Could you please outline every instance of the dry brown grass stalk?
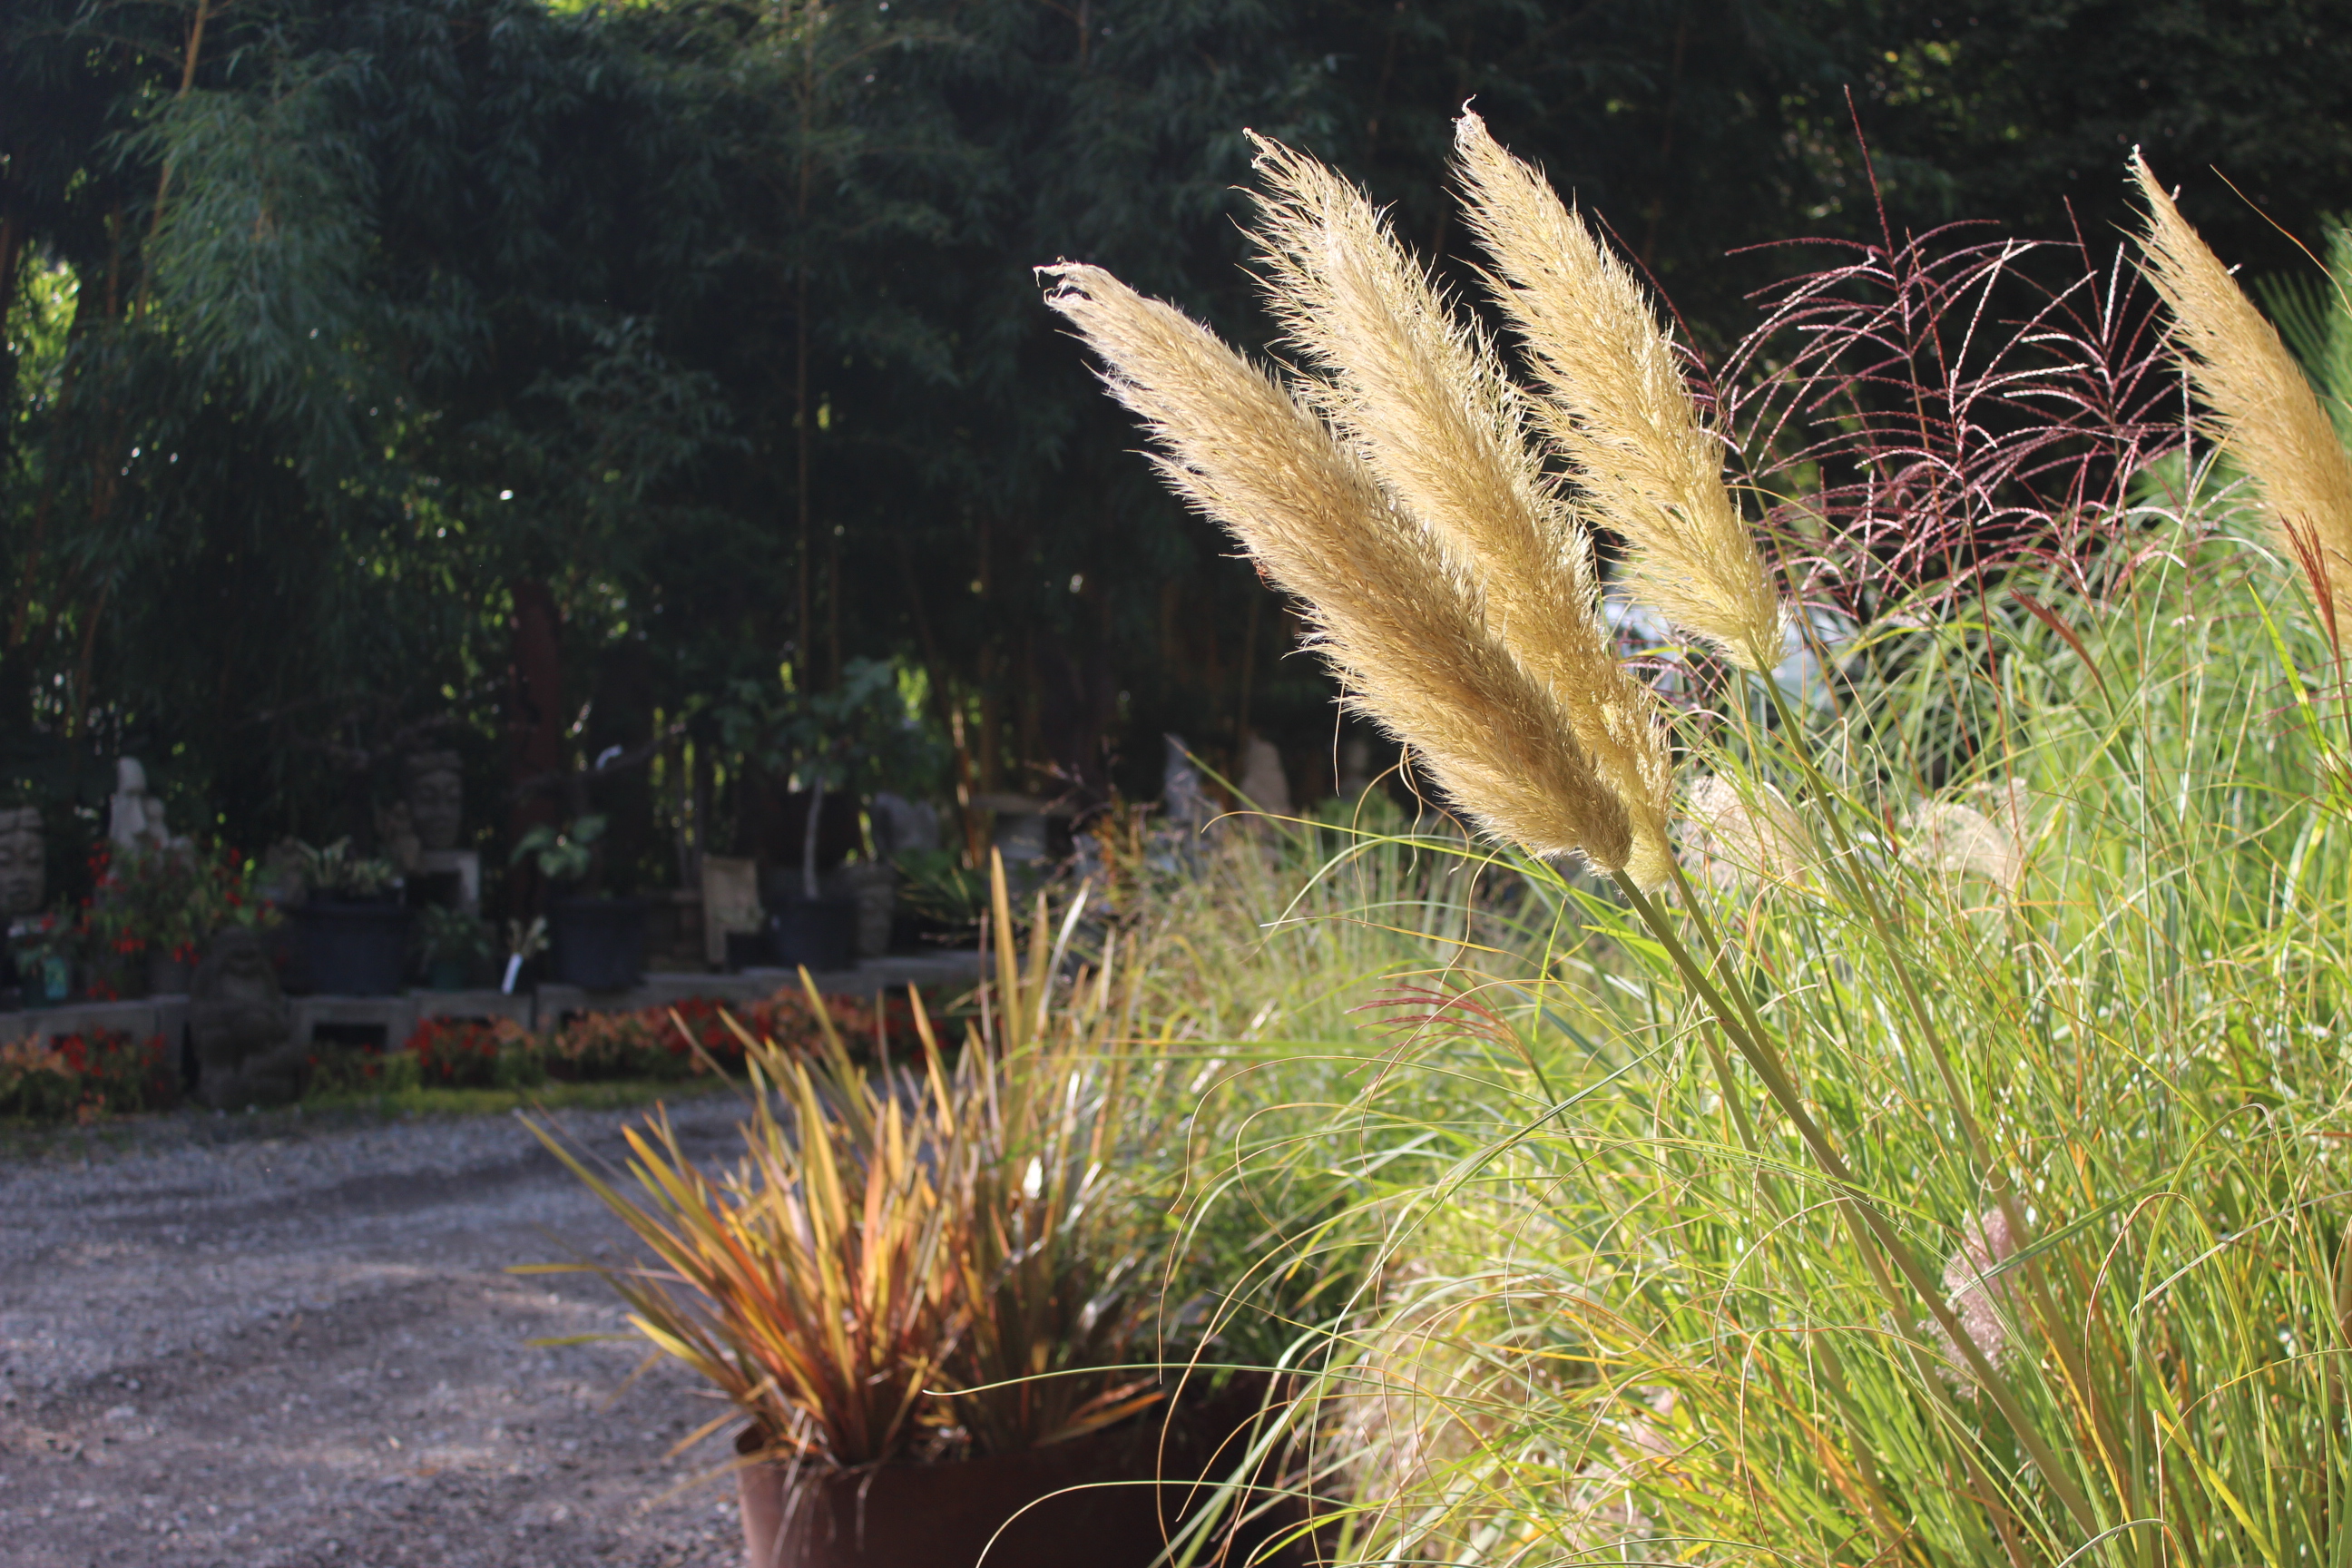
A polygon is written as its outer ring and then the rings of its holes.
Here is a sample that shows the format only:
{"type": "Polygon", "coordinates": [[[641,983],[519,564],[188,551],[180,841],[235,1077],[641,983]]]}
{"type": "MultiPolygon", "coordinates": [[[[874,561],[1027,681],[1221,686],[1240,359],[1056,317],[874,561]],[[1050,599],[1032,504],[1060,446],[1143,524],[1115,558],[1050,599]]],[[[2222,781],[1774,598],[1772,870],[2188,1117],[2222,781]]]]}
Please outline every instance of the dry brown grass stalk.
{"type": "Polygon", "coordinates": [[[2130,169],[2149,208],[2147,231],[2142,239],[2147,275],[2172,313],[2171,338],[2210,413],[2209,431],[2256,482],[2282,551],[2299,558],[2294,531],[2315,542],[2326,571],[2314,576],[2327,583],[2336,622],[2352,625],[2352,462],[2305,375],[2275,331],[2179,210],[2136,150],[2130,169]]]}
{"type": "Polygon", "coordinates": [[[1637,595],[1748,669],[1768,671],[1782,658],[1785,616],[1746,525],[1722,481],[1724,445],[1700,420],[1673,352],[1638,281],[1562,203],[1541,174],[1496,144],[1478,115],[1465,112],[1456,123],[1467,220],[1493,261],[1488,281],[1498,304],[1522,336],[1545,394],[1538,405],[1543,425],[1594,512],[1630,542],[1627,582],[1637,595]]]}
{"type": "Polygon", "coordinates": [[[1628,810],[1633,844],[1626,871],[1647,887],[1666,878],[1672,762],[1653,695],[1622,667],[1598,610],[1588,539],[1528,439],[1526,401],[1475,325],[1465,322],[1398,244],[1381,216],[1358,190],[1318,162],[1256,138],[1264,188],[1257,234],[1272,310],[1316,374],[1298,389],[1333,423],[1395,503],[1429,534],[1458,574],[1477,584],[1490,631],[1550,693],[1597,769],[1628,810]]]}
{"type": "Polygon", "coordinates": [[[1047,299],[1104,361],[1108,388],[1146,424],[1160,447],[1154,460],[1179,494],[1232,531],[1280,584],[1315,607],[1323,650],[1339,668],[1355,703],[1418,750],[1454,803],[1485,830],[1543,855],[1580,852],[1612,872],[1626,868],[1633,847],[1627,809],[1596,768],[1549,686],[1529,674],[1494,631],[1481,585],[1395,506],[1361,459],[1275,381],[1173,307],[1144,299],[1098,268],[1066,264],[1043,270],[1052,284],[1047,299]]]}

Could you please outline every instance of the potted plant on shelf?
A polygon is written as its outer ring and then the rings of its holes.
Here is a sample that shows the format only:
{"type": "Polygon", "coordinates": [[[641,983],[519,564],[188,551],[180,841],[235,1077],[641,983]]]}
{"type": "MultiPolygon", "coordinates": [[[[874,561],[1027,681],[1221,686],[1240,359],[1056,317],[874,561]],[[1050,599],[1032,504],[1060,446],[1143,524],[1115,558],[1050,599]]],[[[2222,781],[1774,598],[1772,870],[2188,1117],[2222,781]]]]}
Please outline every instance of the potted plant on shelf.
{"type": "Polygon", "coordinates": [[[464,910],[436,904],[421,910],[418,922],[418,946],[428,988],[438,991],[459,991],[473,984],[482,964],[491,957],[496,943],[492,931],[486,922],[464,910]]]}
{"type": "Polygon", "coordinates": [[[233,924],[257,924],[268,912],[252,892],[254,867],[233,850],[183,842],[100,850],[91,859],[96,883],[88,920],[93,948],[106,957],[108,988],[122,995],[186,993],[199,952],[214,933],[233,924]]]}
{"type": "Polygon", "coordinates": [[[60,919],[55,912],[46,912],[23,923],[11,935],[14,960],[19,981],[23,1004],[28,1007],[57,1005],[67,1002],[72,994],[76,952],[79,936],[75,921],[60,919]]]}
{"type": "Polygon", "coordinates": [[[859,950],[861,920],[877,938],[887,933],[894,872],[887,864],[857,860],[826,875],[819,844],[825,836],[827,800],[847,801],[854,816],[857,802],[881,787],[928,794],[942,769],[938,742],[911,713],[898,668],[886,660],[851,658],[832,689],[806,692],[756,680],[737,680],[717,713],[726,742],[773,775],[796,780],[793,799],[803,804],[794,875],[766,886],[775,960],[822,973],[850,969],[859,950]]]}
{"type": "Polygon", "coordinates": [[[738,1420],[736,1471],[749,1562],[756,1568],[969,1568],[974,1562],[1147,1568],[1203,1492],[1216,1432],[1168,1425],[1158,1367],[1130,1364],[1148,1345],[1159,1207],[1124,1186],[1155,1142],[1154,1114],[1178,1103],[1161,1063],[1135,1064],[1124,1054],[1132,1007],[1109,960],[1072,984],[1056,980],[1075,918],[1053,930],[1040,918],[1026,959],[1001,952],[992,1003],[951,1058],[917,1002],[919,1060],[868,1072],[853,1061],[811,984],[822,1039],[813,1060],[743,1033],[751,1081],[746,1160],[715,1173],[695,1166],[663,1115],[629,1133],[635,1194],[604,1179],[545,1126],[533,1130],[656,1255],[656,1268],[550,1264],[525,1271],[593,1271],[624,1296],[642,1333],[715,1384],[733,1407],[679,1447],[738,1420]]]}
{"type": "Polygon", "coordinates": [[[316,993],[348,995],[385,995],[401,992],[404,981],[412,913],[397,901],[399,877],[390,861],[353,856],[347,837],[321,847],[298,844],[299,868],[308,897],[294,911],[309,985],[316,993]]]}
{"type": "Polygon", "coordinates": [[[591,884],[597,862],[596,847],[607,826],[603,816],[586,815],[560,828],[544,823],[532,828],[514,846],[509,863],[532,859],[548,886],[547,927],[554,980],[560,983],[599,991],[624,989],[637,983],[644,966],[646,916],[646,901],[635,898],[593,896],[581,890],[591,884]]]}

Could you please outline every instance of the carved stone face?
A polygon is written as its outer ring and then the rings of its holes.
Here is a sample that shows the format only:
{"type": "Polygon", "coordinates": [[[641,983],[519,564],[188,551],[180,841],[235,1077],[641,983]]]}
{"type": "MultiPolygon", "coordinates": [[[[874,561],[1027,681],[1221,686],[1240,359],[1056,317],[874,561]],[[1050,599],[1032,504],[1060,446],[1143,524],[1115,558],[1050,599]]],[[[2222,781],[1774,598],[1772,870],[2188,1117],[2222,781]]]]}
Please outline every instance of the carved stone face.
{"type": "Polygon", "coordinates": [[[45,846],[39,813],[36,808],[0,812],[0,918],[37,913],[43,904],[45,893],[45,846]]]}
{"type": "Polygon", "coordinates": [[[260,937],[249,928],[231,927],[215,935],[210,952],[199,968],[191,989],[198,1001],[275,998],[278,988],[268,950],[260,937]]]}
{"type": "Polygon", "coordinates": [[[422,847],[427,850],[447,850],[457,847],[462,830],[462,780],[457,755],[452,752],[419,754],[409,758],[405,795],[413,826],[422,847]]]}

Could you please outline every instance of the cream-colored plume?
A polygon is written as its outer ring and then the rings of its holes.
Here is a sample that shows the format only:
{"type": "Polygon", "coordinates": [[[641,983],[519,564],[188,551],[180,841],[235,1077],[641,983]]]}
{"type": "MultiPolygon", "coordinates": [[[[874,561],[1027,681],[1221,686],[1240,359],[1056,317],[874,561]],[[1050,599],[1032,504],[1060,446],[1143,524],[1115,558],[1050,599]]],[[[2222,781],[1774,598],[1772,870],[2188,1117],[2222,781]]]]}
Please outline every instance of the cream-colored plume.
{"type": "MultiPolygon", "coordinates": [[[[1927,803],[1908,816],[1904,859],[1948,877],[1980,876],[2007,891],[2014,891],[2022,877],[2025,858],[2021,837],[1977,808],[1956,803],[1927,803]]],[[[2001,814],[2020,821],[2022,813],[2006,811],[2001,814]]]]}
{"type": "Polygon", "coordinates": [[[1155,462],[1180,494],[1231,531],[1284,588],[1307,601],[1319,617],[1322,648],[1340,671],[1355,702],[1418,750],[1454,803],[1486,830],[1543,856],[1580,852],[1610,872],[1626,871],[1633,846],[1626,808],[1578,742],[1551,690],[1526,671],[1493,632],[1479,586],[1392,504],[1358,457],[1276,382],[1173,307],[1144,299],[1097,267],[1065,265],[1042,270],[1053,285],[1046,298],[1104,361],[1109,389],[1146,423],[1160,446],[1155,462]]]}
{"type": "Polygon", "coordinates": [[[1811,844],[1792,807],[1769,785],[1759,785],[1760,794],[1754,805],[1726,777],[1702,774],[1688,790],[1686,845],[1699,874],[1713,885],[1727,891],[1758,881],[1793,886],[1805,881],[1814,857],[1811,844]]]}
{"type": "Polygon", "coordinates": [[[2210,433],[2258,484],[2269,519],[2291,559],[2305,553],[2284,533],[2289,525],[2316,545],[2328,579],[2337,622],[2352,634],[2352,463],[2331,422],[2280,336],[2190,226],[2135,150],[2131,171],[2149,207],[2147,233],[2142,237],[2148,276],[2173,315],[2171,339],[2211,416],[2210,433]]]}
{"type": "Polygon", "coordinates": [[[1627,873],[1646,887],[1666,878],[1672,760],[1654,695],[1623,668],[1599,612],[1587,539],[1528,440],[1526,402],[1479,330],[1460,319],[1360,193],[1319,163],[1257,138],[1264,190],[1257,230],[1271,310],[1315,374],[1300,389],[1339,430],[1383,489],[1480,591],[1489,630],[1565,711],[1575,737],[1627,809],[1633,840],[1627,873]]]}
{"type": "Polygon", "coordinates": [[[1786,616],[1747,528],[1722,481],[1724,446],[1700,421],[1672,348],[1637,280],[1562,204],[1542,175],[1496,145],[1478,115],[1465,112],[1456,126],[1467,220],[1492,260],[1489,288],[1526,343],[1545,395],[1538,402],[1543,424],[1594,512],[1631,544],[1627,585],[1677,624],[1753,671],[1768,671],[1782,658],[1786,616]]]}

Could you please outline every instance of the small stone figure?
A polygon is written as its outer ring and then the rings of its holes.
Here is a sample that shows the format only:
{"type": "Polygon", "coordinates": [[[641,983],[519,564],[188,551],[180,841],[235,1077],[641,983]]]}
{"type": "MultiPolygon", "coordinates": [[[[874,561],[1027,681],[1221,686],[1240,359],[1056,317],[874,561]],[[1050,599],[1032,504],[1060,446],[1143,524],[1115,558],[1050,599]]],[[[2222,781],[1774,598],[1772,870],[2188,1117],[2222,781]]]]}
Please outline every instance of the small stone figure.
{"type": "Polygon", "coordinates": [[[929,802],[913,802],[892,792],[881,792],[874,797],[870,816],[876,851],[886,858],[900,853],[937,850],[940,846],[940,831],[938,812],[929,802]]]}
{"type": "Polygon", "coordinates": [[[290,1017],[263,941],[250,927],[229,927],[219,933],[192,982],[189,1019],[199,1070],[197,1091],[207,1105],[219,1110],[289,1101],[299,1097],[305,1051],[291,1037],[290,1017]]]}
{"type": "Polygon", "coordinates": [[[1261,737],[1251,737],[1246,743],[1240,793],[1261,812],[1276,817],[1286,817],[1293,813],[1292,798],[1279,751],[1272,742],[1261,737]]]}
{"type": "Polygon", "coordinates": [[[144,850],[186,847],[188,839],[171,835],[163,801],[149,791],[143,767],[137,759],[126,756],[118,759],[118,788],[110,800],[109,839],[120,849],[144,850]]]}
{"type": "Polygon", "coordinates": [[[1170,732],[1163,737],[1165,747],[1163,772],[1162,820],[1171,828],[1189,837],[1197,835],[1210,820],[1214,811],[1201,773],[1192,761],[1183,738],[1170,732]]]}
{"type": "Polygon", "coordinates": [[[45,891],[45,845],[41,817],[37,806],[0,811],[0,926],[13,918],[37,914],[43,905],[45,891]]]}
{"type": "Polygon", "coordinates": [[[417,839],[424,851],[446,851],[457,847],[462,831],[463,792],[461,758],[456,751],[411,753],[405,760],[405,805],[417,839]]]}
{"type": "Polygon", "coordinates": [[[1360,799],[1373,784],[1370,770],[1370,746],[1361,736],[1351,736],[1343,741],[1339,748],[1336,793],[1341,798],[1351,802],[1360,799]]]}

